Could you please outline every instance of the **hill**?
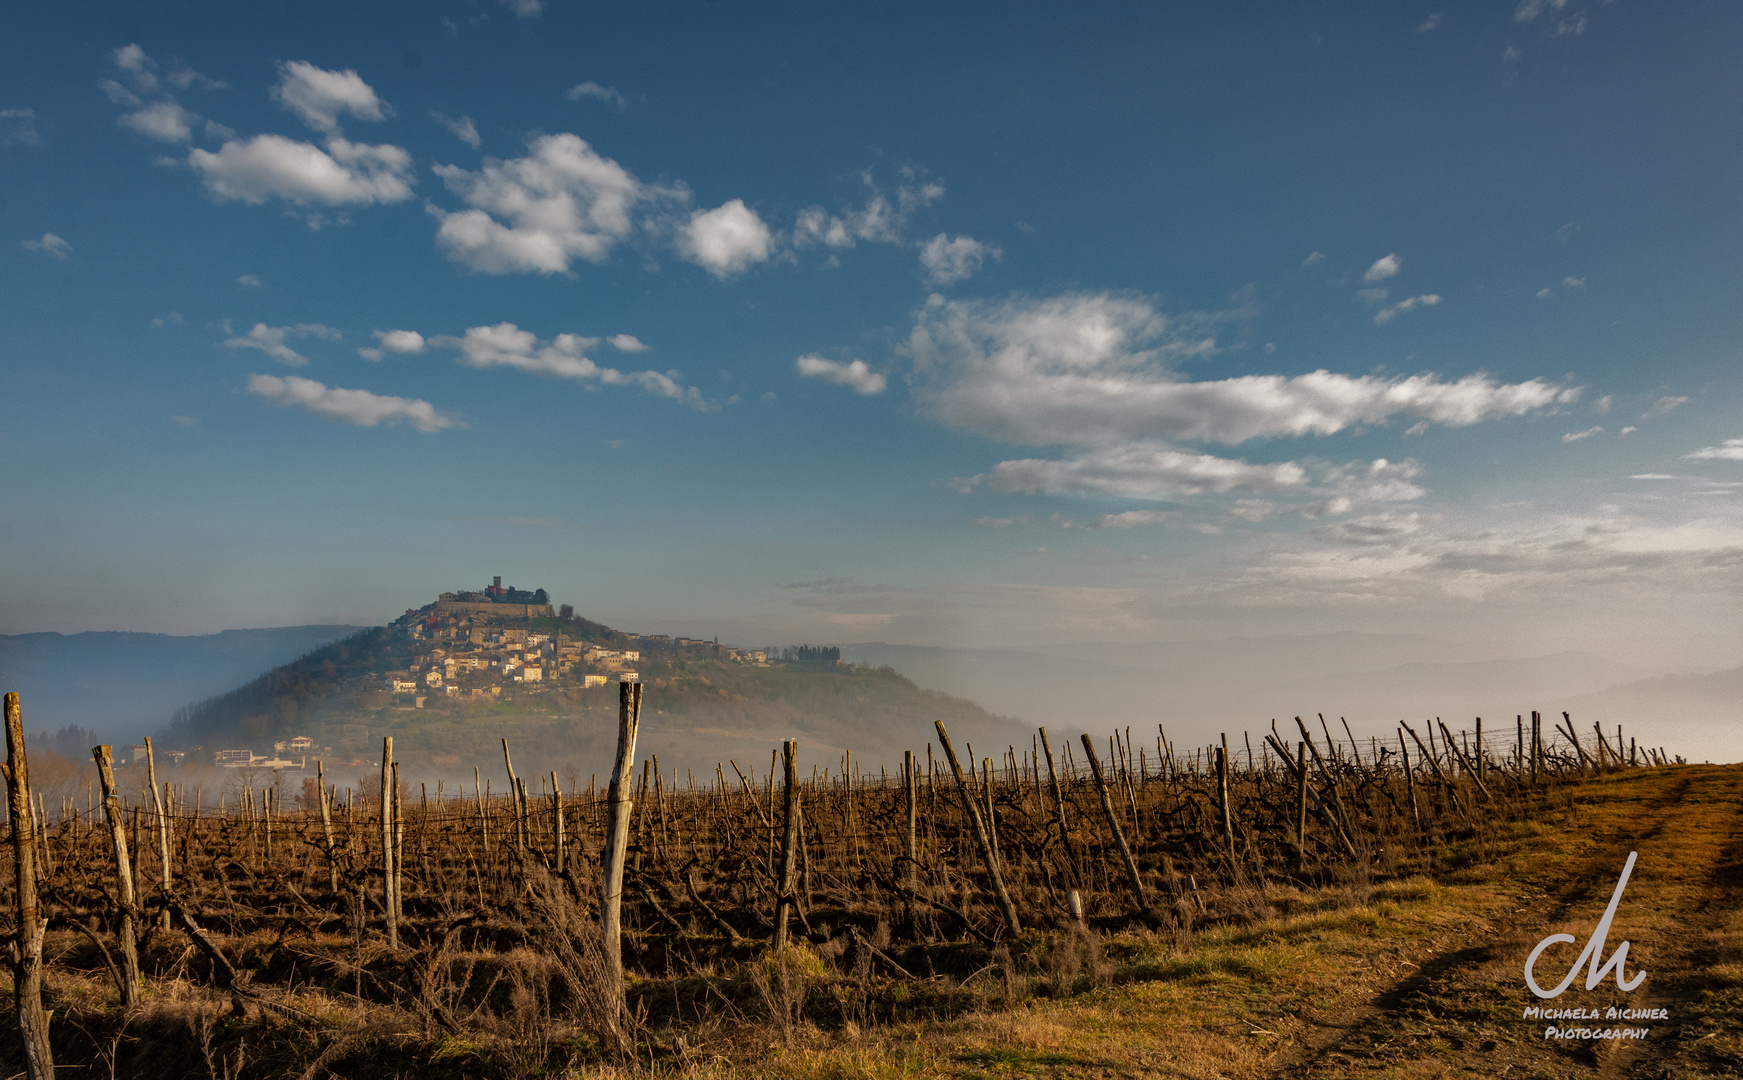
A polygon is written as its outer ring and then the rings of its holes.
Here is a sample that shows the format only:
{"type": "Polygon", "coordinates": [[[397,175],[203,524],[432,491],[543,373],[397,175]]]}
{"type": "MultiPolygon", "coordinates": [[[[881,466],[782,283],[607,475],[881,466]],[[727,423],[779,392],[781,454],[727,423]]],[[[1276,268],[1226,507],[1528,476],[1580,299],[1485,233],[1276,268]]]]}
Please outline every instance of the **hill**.
{"type": "Polygon", "coordinates": [[[793,647],[773,659],[703,641],[626,633],[573,616],[498,618],[475,612],[447,615],[427,609],[323,645],[236,688],[179,711],[159,736],[166,749],[196,749],[189,762],[208,762],[217,749],[248,748],[263,756],[269,747],[303,735],[341,777],[379,758],[382,736],[391,734],[407,780],[470,782],[476,765],[501,784],[501,740],[507,738],[522,776],[558,774],[567,782],[606,770],[616,737],[618,677],[638,677],[645,687],[639,751],[659,755],[663,769],[695,769],[712,775],[715,764],[736,758],[747,771],[786,738],[799,738],[802,760],[834,770],[849,751],[870,768],[896,763],[905,748],[923,752],[938,719],[985,756],[995,756],[1030,733],[965,699],[923,689],[890,668],[841,663],[835,649],[793,647]]]}
{"type": "Polygon", "coordinates": [[[358,626],[311,625],[264,629],[241,629],[194,636],[126,632],[42,633],[0,636],[0,688],[20,693],[27,727],[33,731],[80,725],[101,739],[132,737],[161,723],[163,718],[184,704],[227,690],[269,668],[283,664],[327,642],[357,632],[358,626]]]}

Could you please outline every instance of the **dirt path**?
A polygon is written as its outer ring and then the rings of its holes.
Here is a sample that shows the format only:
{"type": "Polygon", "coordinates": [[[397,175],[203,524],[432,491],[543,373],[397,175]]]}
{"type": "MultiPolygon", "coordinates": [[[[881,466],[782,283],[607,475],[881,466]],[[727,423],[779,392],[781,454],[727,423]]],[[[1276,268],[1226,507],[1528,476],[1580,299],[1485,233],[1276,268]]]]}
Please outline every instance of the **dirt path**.
{"type": "Polygon", "coordinates": [[[1382,977],[1365,1003],[1303,1012],[1294,1052],[1283,1048],[1270,1075],[1282,1078],[1503,1076],[1511,1078],[1698,1078],[1743,1075],[1743,827],[1743,769],[1693,768],[1625,774],[1581,789],[1575,806],[1539,823],[1537,837],[1506,862],[1494,904],[1395,962],[1396,978],[1382,977]],[[1541,938],[1559,932],[1574,935],[1577,944],[1552,946],[1537,966],[1539,984],[1551,987],[1562,978],[1602,916],[1630,851],[1639,855],[1609,934],[1605,961],[1628,940],[1627,971],[1648,973],[1634,992],[1620,993],[1613,976],[1589,992],[1582,977],[1553,1002],[1536,1000],[1523,983],[1524,959],[1541,938]],[[1667,1009],[1667,1020],[1527,1020],[1522,1013],[1530,1005],[1564,1009],[1667,1009]],[[1641,1027],[1651,1029],[1643,1040],[1545,1039],[1544,1028],[1641,1027]]]}

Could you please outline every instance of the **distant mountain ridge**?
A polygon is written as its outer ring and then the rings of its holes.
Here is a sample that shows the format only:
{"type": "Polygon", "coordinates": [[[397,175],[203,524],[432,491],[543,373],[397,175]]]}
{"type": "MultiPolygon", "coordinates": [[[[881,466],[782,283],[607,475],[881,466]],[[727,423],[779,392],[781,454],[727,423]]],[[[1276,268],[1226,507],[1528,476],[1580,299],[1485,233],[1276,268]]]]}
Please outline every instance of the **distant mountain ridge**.
{"type": "Polygon", "coordinates": [[[118,631],[0,635],[0,690],[19,693],[27,731],[42,731],[77,724],[107,739],[133,738],[158,729],[178,708],[227,690],[326,643],[349,635],[362,628],[348,625],[311,625],[290,627],[228,630],[215,634],[186,636],[118,631]]]}

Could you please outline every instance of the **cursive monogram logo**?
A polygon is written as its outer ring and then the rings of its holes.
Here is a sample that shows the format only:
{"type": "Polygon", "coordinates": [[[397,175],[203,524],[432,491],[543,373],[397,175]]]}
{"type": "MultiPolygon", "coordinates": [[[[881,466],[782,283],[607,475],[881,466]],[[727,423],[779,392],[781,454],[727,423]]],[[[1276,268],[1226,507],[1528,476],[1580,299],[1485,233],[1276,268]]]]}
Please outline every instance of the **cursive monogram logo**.
{"type": "Polygon", "coordinates": [[[1585,981],[1586,990],[1594,989],[1614,969],[1617,986],[1625,992],[1634,990],[1646,976],[1644,971],[1637,972],[1631,980],[1624,980],[1624,968],[1629,942],[1622,941],[1612,957],[1600,967],[1607,935],[1637,858],[1637,852],[1630,852],[1609,904],[1587,943],[1564,979],[1551,990],[1543,990],[1534,978],[1534,965],[1544,951],[1551,946],[1560,943],[1572,943],[1577,940],[1573,935],[1557,933],[1542,939],[1528,956],[1524,970],[1526,983],[1537,997],[1547,999],[1555,998],[1566,990],[1589,959],[1589,972],[1585,981]]]}

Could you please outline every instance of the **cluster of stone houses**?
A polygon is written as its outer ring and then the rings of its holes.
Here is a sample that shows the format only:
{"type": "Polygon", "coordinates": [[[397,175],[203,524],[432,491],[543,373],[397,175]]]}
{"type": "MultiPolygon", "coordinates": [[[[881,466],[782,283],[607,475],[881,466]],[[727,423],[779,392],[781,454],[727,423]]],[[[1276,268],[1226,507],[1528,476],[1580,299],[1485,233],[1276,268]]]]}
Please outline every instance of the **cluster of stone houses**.
{"type": "Polygon", "coordinates": [[[517,685],[534,692],[561,681],[584,688],[599,687],[612,681],[637,682],[644,649],[656,656],[670,652],[689,653],[754,666],[769,665],[767,650],[741,650],[712,640],[662,635],[640,635],[641,649],[617,649],[581,643],[513,624],[535,616],[552,614],[543,590],[524,594],[510,587],[504,590],[498,577],[491,587],[477,593],[443,593],[436,603],[418,611],[408,610],[402,622],[411,636],[432,646],[413,667],[386,675],[386,689],[397,696],[411,696],[419,708],[429,696],[492,698],[517,685]]]}

